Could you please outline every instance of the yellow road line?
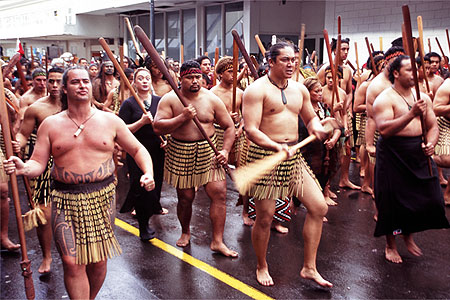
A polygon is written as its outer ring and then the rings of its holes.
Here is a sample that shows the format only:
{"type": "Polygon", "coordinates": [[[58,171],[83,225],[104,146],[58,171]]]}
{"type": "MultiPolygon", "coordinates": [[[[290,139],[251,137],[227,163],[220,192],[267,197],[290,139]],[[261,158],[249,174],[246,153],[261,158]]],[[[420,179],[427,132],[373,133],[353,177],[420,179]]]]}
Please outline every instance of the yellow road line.
{"type": "MultiPolygon", "coordinates": [[[[274,299],[252,287],[221,271],[199,260],[156,238],[154,238],[149,242],[153,245],[161,249],[191,265],[203,271],[213,277],[232,287],[241,292],[254,299],[274,299]]],[[[139,230],[135,227],[117,218],[115,220],[115,224],[121,228],[139,237],[139,230]]]]}

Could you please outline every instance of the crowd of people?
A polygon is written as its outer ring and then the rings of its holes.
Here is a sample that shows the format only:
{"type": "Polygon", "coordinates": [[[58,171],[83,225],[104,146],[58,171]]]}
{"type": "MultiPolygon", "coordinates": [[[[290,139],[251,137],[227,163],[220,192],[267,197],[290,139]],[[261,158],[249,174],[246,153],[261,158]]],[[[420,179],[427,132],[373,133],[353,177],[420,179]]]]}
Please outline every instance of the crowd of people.
{"type": "Polygon", "coordinates": [[[211,250],[233,259],[239,254],[226,245],[223,238],[226,220],[227,186],[226,169],[232,166],[239,168],[284,150],[288,157],[256,182],[247,193],[239,196],[243,225],[252,226],[252,243],[257,260],[256,279],[263,286],[274,285],[266,259],[271,229],[285,234],[292,213],[302,204],[307,210],[303,231],[304,243],[304,264],[299,275],[324,287],[332,287],[332,283],[321,276],[316,267],[317,250],[329,205],[339,205],[330,181],[337,175],[339,188],[358,190],[374,198],[375,236],[386,236],[385,258],[392,263],[402,263],[394,238],[403,235],[408,251],[417,256],[423,254],[413,238],[413,233],[434,228],[448,228],[444,205],[450,205],[450,186],[441,169],[450,167],[450,83],[447,59],[432,51],[424,56],[424,65],[416,58],[420,100],[415,95],[412,63],[397,39],[386,52],[375,51],[360,70],[354,70],[348,62],[350,39],[342,39],[339,44],[334,39],[330,45],[337,61],[317,66],[307,58],[307,65],[299,60],[301,50],[291,42],[282,40],[270,46],[258,68],[258,78],[253,77],[245,60],[241,58],[238,71],[233,69],[233,58],[225,56],[214,62],[206,55],[183,62],[161,57],[168,72],[163,72],[149,56],[136,62],[125,56],[122,62],[124,78],[120,77],[112,61],[106,55],[98,63],[72,57],[40,62],[21,59],[23,69],[17,70],[3,62],[4,91],[12,123],[13,147],[17,156],[5,157],[5,150],[1,150],[1,247],[11,251],[20,248],[8,236],[8,174],[15,172],[31,179],[30,212],[42,215],[36,230],[44,257],[38,271],[43,274],[51,272],[51,242],[53,238],[64,265],[64,282],[70,298],[95,298],[105,278],[107,258],[120,254],[121,249],[113,230],[115,211],[115,190],[121,169],[129,174],[130,188],[120,212],[135,214],[139,225],[139,236],[142,241],[150,241],[157,234],[148,222],[153,215],[167,213],[160,203],[163,180],[176,189],[178,199],[177,212],[181,233],[176,245],[183,248],[191,242],[190,224],[196,192],[202,185],[211,201],[209,214],[212,225],[211,250]],[[362,179],[361,187],[350,181],[349,172],[352,159],[362,179]],[[291,147],[310,135],[318,138],[305,147],[294,151],[291,147]],[[330,131],[323,126],[332,118],[338,125],[330,131]],[[24,72],[26,82],[22,82],[18,72],[24,72]],[[169,74],[177,86],[171,84],[165,74],[169,74]],[[447,186],[444,194],[440,186],[447,186]]]}

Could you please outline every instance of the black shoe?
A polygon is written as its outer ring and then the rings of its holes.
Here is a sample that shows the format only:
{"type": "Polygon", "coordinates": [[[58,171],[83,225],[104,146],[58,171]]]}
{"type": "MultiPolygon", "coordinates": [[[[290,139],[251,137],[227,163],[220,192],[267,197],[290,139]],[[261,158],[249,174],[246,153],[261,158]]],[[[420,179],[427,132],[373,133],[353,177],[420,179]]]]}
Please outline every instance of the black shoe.
{"type": "Polygon", "coordinates": [[[154,238],[155,238],[156,234],[155,230],[149,226],[148,226],[143,230],[140,229],[140,234],[139,234],[141,241],[146,242],[154,238]]]}

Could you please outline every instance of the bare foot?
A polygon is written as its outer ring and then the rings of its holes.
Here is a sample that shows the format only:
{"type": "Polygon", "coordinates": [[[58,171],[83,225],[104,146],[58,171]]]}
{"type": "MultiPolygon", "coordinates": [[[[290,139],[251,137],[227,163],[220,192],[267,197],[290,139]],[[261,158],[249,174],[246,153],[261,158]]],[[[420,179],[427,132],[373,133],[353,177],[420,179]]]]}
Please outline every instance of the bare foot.
{"type": "Polygon", "coordinates": [[[252,219],[248,217],[248,214],[246,215],[243,214],[242,217],[244,225],[249,226],[253,226],[255,221],[252,219]]]}
{"type": "Polygon", "coordinates": [[[362,192],[365,193],[369,194],[369,195],[373,196],[373,191],[371,187],[367,186],[362,186],[361,189],[362,192]]]}
{"type": "Polygon", "coordinates": [[[414,241],[412,235],[405,235],[404,238],[405,243],[409,252],[415,256],[422,256],[422,254],[423,254],[421,250],[414,241]]]}
{"type": "Polygon", "coordinates": [[[52,258],[46,259],[44,258],[38,270],[39,273],[42,274],[46,274],[50,272],[51,270],[51,266],[52,258]]]}
{"type": "Polygon", "coordinates": [[[16,251],[22,246],[19,244],[15,244],[8,238],[1,240],[1,249],[4,249],[8,251],[16,251]]]}
{"type": "Polygon", "coordinates": [[[390,248],[386,247],[385,250],[385,256],[386,260],[387,260],[393,263],[398,263],[396,264],[402,263],[402,261],[401,257],[398,252],[397,249],[390,248]]]}
{"type": "Polygon", "coordinates": [[[336,199],[338,198],[336,194],[333,192],[331,190],[329,185],[327,185],[326,188],[326,192],[327,192],[329,197],[332,199],[336,199]]]}
{"type": "Polygon", "coordinates": [[[289,232],[289,229],[288,228],[283,226],[279,223],[275,223],[277,224],[272,225],[272,229],[273,229],[280,233],[285,234],[289,232]]]}
{"type": "Polygon", "coordinates": [[[328,196],[326,196],[325,199],[326,203],[328,204],[326,205],[332,206],[336,206],[338,203],[333,200],[328,196]]]}
{"type": "Polygon", "coordinates": [[[361,188],[361,187],[356,185],[349,181],[342,181],[344,182],[339,182],[339,187],[342,188],[347,188],[355,190],[360,190],[361,188]]]}
{"type": "Polygon", "coordinates": [[[273,280],[268,271],[268,269],[257,269],[256,272],[257,279],[258,283],[264,286],[273,286],[274,284],[273,280]]]}
{"type": "Polygon", "coordinates": [[[238,257],[238,253],[235,251],[229,249],[223,242],[219,243],[216,243],[212,242],[210,246],[210,249],[215,252],[221,253],[223,255],[227,257],[236,258],[238,257]]]}
{"type": "Polygon", "coordinates": [[[177,246],[182,247],[186,247],[190,242],[190,234],[182,233],[181,237],[179,239],[176,243],[177,246]]]}
{"type": "Polygon", "coordinates": [[[300,274],[300,275],[302,278],[311,280],[315,282],[320,285],[320,286],[329,288],[333,287],[333,284],[326,280],[319,274],[317,270],[308,269],[304,267],[301,271],[300,274]]]}

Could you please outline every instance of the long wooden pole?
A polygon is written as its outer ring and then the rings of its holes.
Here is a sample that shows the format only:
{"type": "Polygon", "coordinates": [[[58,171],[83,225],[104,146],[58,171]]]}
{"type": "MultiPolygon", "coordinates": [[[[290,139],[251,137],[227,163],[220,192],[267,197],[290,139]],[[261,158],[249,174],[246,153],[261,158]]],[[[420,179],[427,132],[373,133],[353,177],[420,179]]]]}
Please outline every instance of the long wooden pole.
{"type": "Polygon", "coordinates": [[[299,63],[297,68],[296,69],[296,81],[299,81],[300,74],[299,74],[303,59],[304,46],[305,28],[305,24],[302,23],[301,26],[301,30],[299,44],[299,63]]]}
{"type": "Polygon", "coordinates": [[[233,77],[232,96],[232,112],[236,112],[237,111],[236,104],[237,79],[238,73],[238,69],[239,49],[236,42],[236,41],[233,40],[233,77]]]}
{"type": "Polygon", "coordinates": [[[354,42],[355,48],[355,52],[356,60],[357,72],[359,86],[361,83],[361,79],[360,68],[359,64],[358,51],[357,42],[354,42]]]}
{"type": "Polygon", "coordinates": [[[379,37],[380,47],[380,51],[383,51],[383,37],[379,37]]]}
{"type": "MultiPolygon", "coordinates": [[[[120,78],[120,98],[121,104],[124,100],[124,88],[125,82],[121,75],[120,78]]],[[[119,50],[120,64],[121,69],[124,70],[124,51],[123,46],[119,46],[119,50]]]]}
{"type": "Polygon", "coordinates": [[[450,30],[446,29],[446,35],[449,49],[450,52],[450,42],[449,31],[450,30]]]}
{"type": "MultiPolygon", "coordinates": [[[[146,111],[144,104],[140,100],[140,98],[134,89],[129,81],[120,65],[117,61],[104,38],[102,36],[100,39],[99,37],[99,42],[105,51],[118,72],[121,78],[123,78],[123,81],[128,88],[143,112],[143,113],[147,113],[147,109],[146,111]]],[[[159,135],[160,140],[164,143],[164,139],[160,136],[159,135]]],[[[170,77],[173,80],[169,73],[169,75],[165,77],[168,78],[170,77]]],[[[161,61],[161,60],[158,55],[158,60],[161,61]]]]}
{"type": "MultiPolygon", "coordinates": [[[[325,42],[329,59],[329,63],[332,74],[333,80],[333,95],[337,95],[337,101],[339,101],[338,89],[337,88],[337,82],[333,79],[337,77],[336,76],[337,70],[336,71],[334,64],[333,66],[333,61],[331,49],[328,32],[325,28],[323,31],[324,37],[325,42]]],[[[331,111],[331,115],[334,116],[334,109],[333,104],[332,102],[331,111]]]]}
{"type": "Polygon", "coordinates": [[[128,17],[126,17],[124,18],[129,32],[134,46],[137,54],[141,57],[143,57],[137,42],[133,31],[132,28],[131,23],[128,17]]]}
{"type": "Polygon", "coordinates": [[[418,43],[419,54],[421,62],[421,66],[424,78],[426,85],[427,93],[430,93],[430,88],[426,72],[425,68],[424,55],[423,35],[423,26],[422,17],[418,15],[417,19],[419,36],[418,43]]]}
{"type": "MultiPolygon", "coordinates": [[[[403,18],[405,26],[404,25],[406,36],[407,42],[409,49],[413,49],[413,44],[412,29],[409,8],[407,5],[402,6],[403,18]]],[[[416,98],[418,102],[421,98],[420,91],[418,82],[416,65],[414,55],[410,56],[415,88],[416,92],[416,98]]],[[[423,115],[421,115],[420,118],[422,130],[422,136],[425,146],[427,143],[427,130],[423,115]]],[[[432,169],[430,157],[428,157],[428,164],[430,175],[432,175],[432,169]]]]}
{"type": "MultiPolygon", "coordinates": [[[[135,24],[134,29],[137,37],[158,68],[165,77],[178,97],[181,103],[186,107],[188,106],[188,102],[182,94],[178,88],[178,86],[170,75],[164,63],[160,58],[158,53],[144,31],[140,26],[136,25],[135,24]]],[[[219,152],[216,147],[207,134],[196,115],[193,120],[202,135],[211,147],[215,154],[219,156],[219,152]]],[[[227,164],[224,164],[223,166],[228,175],[233,178],[230,170],[227,164]]]]}
{"type": "Polygon", "coordinates": [[[238,33],[234,28],[232,31],[232,33],[233,37],[237,44],[241,53],[243,56],[255,80],[259,78],[258,74],[253,63],[250,58],[246,50],[244,45],[241,40],[238,33]]]}
{"type": "MultiPolygon", "coordinates": [[[[214,67],[216,68],[218,60],[219,60],[219,47],[217,47],[215,48],[215,52],[214,67]]],[[[217,74],[218,73],[214,72],[213,81],[213,86],[215,86],[217,82],[217,74]]]]}
{"type": "Polygon", "coordinates": [[[435,37],[435,39],[439,48],[441,52],[441,54],[444,59],[445,63],[448,64],[448,60],[447,60],[442,48],[440,43],[437,37],[435,37]]]}
{"type": "Polygon", "coordinates": [[[370,59],[372,66],[372,70],[376,77],[378,75],[378,71],[375,64],[373,55],[372,54],[372,50],[371,52],[369,41],[367,37],[365,37],[365,40],[366,44],[369,54],[370,59]]]}
{"type": "MultiPolygon", "coordinates": [[[[25,291],[27,299],[35,299],[35,293],[31,268],[31,262],[28,257],[27,252],[25,235],[20,204],[19,192],[16,173],[11,173],[10,178],[11,190],[15,209],[15,213],[21,248],[22,260],[20,263],[21,268],[24,279],[25,291]]],[[[6,158],[10,158],[13,154],[10,123],[5,98],[2,72],[0,70],[0,119],[6,151],[6,158]]],[[[19,69],[21,73],[23,71],[19,69]]]]}
{"type": "Polygon", "coordinates": [[[255,39],[260,50],[264,58],[266,54],[266,48],[265,50],[264,46],[261,41],[258,34],[255,34],[255,39]]]}
{"type": "Polygon", "coordinates": [[[180,64],[183,64],[184,62],[184,46],[182,43],[180,46],[180,64]]]}

